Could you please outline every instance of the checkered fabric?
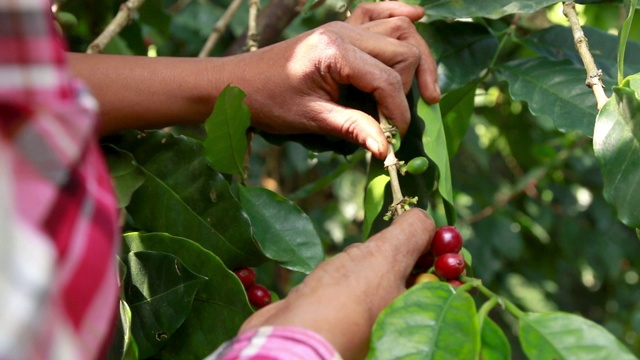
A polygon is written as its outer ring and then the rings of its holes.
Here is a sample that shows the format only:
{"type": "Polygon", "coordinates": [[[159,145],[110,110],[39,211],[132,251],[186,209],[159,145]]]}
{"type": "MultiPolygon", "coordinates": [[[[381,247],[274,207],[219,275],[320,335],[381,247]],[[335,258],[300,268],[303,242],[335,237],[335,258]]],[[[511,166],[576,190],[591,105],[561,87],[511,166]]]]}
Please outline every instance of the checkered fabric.
{"type": "Polygon", "coordinates": [[[107,170],[95,137],[97,103],[85,89],[69,75],[67,68],[64,41],[56,30],[48,0],[0,0],[0,359],[93,359],[99,357],[111,333],[116,312],[118,293],[114,255],[117,249],[117,207],[107,170]]]}

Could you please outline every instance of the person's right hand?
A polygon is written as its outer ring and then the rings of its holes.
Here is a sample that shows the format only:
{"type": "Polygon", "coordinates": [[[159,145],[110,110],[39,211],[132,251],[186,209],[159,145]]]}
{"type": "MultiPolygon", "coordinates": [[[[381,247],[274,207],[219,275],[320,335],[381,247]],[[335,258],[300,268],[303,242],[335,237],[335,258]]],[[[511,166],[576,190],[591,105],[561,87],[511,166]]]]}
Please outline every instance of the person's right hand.
{"type": "Polygon", "coordinates": [[[387,142],[377,121],[363,112],[338,105],[339,85],[349,84],[374,96],[380,109],[399,129],[403,135],[410,121],[410,113],[405,95],[409,90],[413,80],[416,76],[421,94],[430,103],[439,101],[440,94],[437,84],[436,66],[427,46],[412,22],[420,19],[424,14],[423,8],[394,1],[385,2],[360,4],[346,22],[332,22],[288,40],[250,53],[228,58],[230,73],[212,75],[241,88],[247,93],[246,101],[252,112],[252,125],[267,132],[279,134],[291,134],[312,133],[330,135],[350,140],[368,149],[378,158],[384,158],[387,150],[387,142]]]}
{"type": "Polygon", "coordinates": [[[325,339],[346,359],[361,359],[366,355],[371,331],[374,323],[380,312],[405,290],[405,282],[419,256],[428,249],[436,229],[434,222],[422,209],[412,209],[398,217],[389,227],[375,235],[365,242],[352,245],[343,252],[319,265],[302,283],[293,289],[285,298],[258,311],[246,320],[239,333],[243,333],[264,326],[295,326],[314,331],[325,339]]]}

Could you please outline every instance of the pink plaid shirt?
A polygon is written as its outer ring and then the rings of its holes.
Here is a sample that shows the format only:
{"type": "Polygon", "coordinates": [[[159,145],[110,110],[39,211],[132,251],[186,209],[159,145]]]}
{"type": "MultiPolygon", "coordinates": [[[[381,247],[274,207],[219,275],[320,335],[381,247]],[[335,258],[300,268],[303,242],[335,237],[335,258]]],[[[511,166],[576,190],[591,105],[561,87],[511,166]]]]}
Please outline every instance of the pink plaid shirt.
{"type": "MultiPolygon", "coordinates": [[[[118,248],[117,208],[105,163],[96,140],[96,101],[79,82],[71,77],[67,68],[64,43],[53,22],[49,0],[0,0],[0,359],[96,359],[105,354],[115,319],[119,293],[116,276],[115,258],[118,248]]],[[[326,340],[305,329],[264,327],[236,338],[221,347],[210,359],[279,359],[332,360],[340,357],[326,340]]]]}

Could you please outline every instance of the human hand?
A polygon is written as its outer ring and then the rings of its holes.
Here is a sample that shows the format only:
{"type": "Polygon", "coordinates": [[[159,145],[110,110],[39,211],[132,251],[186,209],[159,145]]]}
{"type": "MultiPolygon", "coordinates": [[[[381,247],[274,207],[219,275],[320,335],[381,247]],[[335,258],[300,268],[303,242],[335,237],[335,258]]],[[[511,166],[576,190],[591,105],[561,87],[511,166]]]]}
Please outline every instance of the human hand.
{"type": "Polygon", "coordinates": [[[262,326],[296,326],[312,330],[324,337],[346,359],[360,359],[366,355],[369,338],[372,327],[378,315],[388,304],[405,290],[405,282],[417,259],[430,245],[435,229],[434,221],[421,209],[414,209],[402,214],[386,229],[372,237],[365,243],[352,245],[343,252],[319,265],[303,282],[292,290],[287,297],[258,311],[246,320],[239,333],[243,333],[262,326]]]}
{"type": "Polygon", "coordinates": [[[382,112],[393,121],[403,135],[410,123],[410,112],[405,95],[409,91],[413,78],[417,76],[420,92],[426,100],[433,103],[439,101],[440,94],[437,85],[436,67],[427,45],[417,32],[412,22],[420,19],[424,13],[423,8],[394,1],[378,3],[368,3],[360,5],[346,22],[332,22],[288,40],[251,53],[230,58],[232,74],[218,74],[247,93],[246,101],[252,112],[253,126],[270,133],[283,134],[315,133],[335,136],[352,141],[368,149],[378,158],[385,158],[388,144],[377,121],[363,112],[337,105],[340,85],[350,84],[374,96],[382,112]]]}

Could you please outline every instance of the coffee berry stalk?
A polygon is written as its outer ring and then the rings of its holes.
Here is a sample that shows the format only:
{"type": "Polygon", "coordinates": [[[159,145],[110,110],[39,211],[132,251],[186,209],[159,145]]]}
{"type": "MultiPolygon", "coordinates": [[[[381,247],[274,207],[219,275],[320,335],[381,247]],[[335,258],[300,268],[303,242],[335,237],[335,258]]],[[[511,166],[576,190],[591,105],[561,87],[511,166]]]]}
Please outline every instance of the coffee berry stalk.
{"type": "Polygon", "coordinates": [[[392,192],[392,203],[389,207],[387,212],[384,217],[385,220],[395,218],[410,208],[410,206],[417,203],[418,197],[409,197],[403,196],[400,186],[398,176],[403,163],[398,160],[395,155],[394,144],[396,140],[394,138],[397,133],[397,129],[386,117],[379,108],[378,110],[381,128],[389,144],[386,157],[384,161],[384,168],[388,171],[390,179],[390,184],[392,192]]]}

